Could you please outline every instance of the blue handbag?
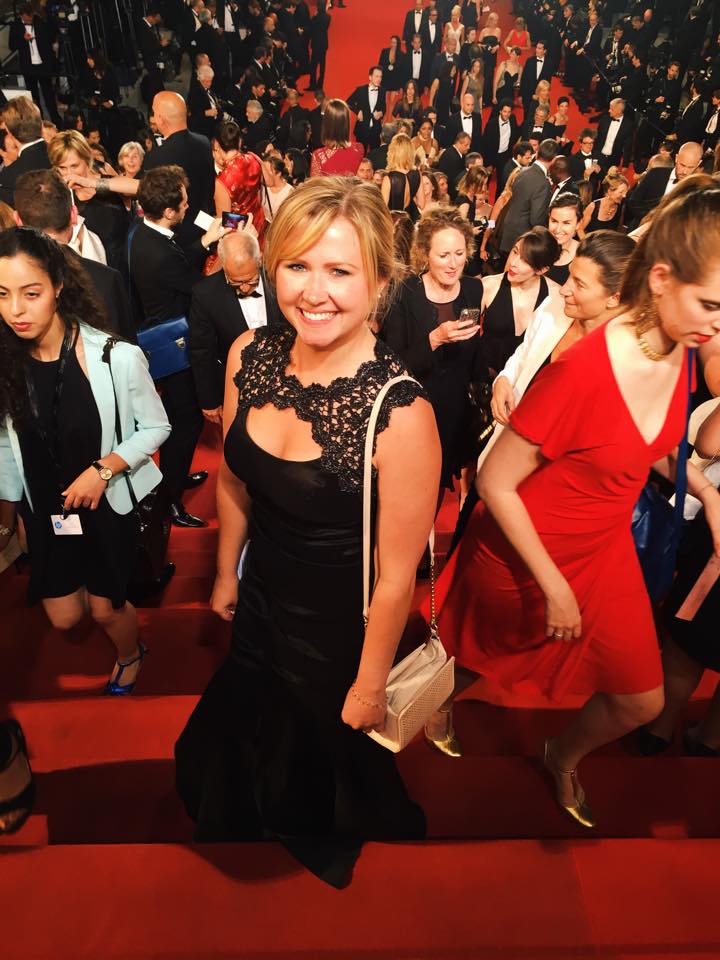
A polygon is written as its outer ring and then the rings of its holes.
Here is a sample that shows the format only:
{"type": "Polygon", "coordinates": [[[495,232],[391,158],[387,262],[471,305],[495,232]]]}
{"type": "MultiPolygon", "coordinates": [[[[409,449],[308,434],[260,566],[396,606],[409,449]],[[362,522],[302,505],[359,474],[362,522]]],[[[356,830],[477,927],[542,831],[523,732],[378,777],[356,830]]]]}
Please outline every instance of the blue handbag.
{"type": "Polygon", "coordinates": [[[675,576],[677,551],[683,527],[683,514],[687,482],[688,432],[694,351],[690,350],[688,357],[688,413],[685,432],[679,447],[676,469],[676,491],[674,508],[651,482],[645,485],[634,508],[631,527],[633,537],[649,596],[655,602],[662,600],[669,592],[675,576]]]}
{"type": "Polygon", "coordinates": [[[137,332],[138,343],[148,358],[150,374],[154,381],[189,368],[188,347],[188,320],[183,316],[149,326],[137,332]]]}

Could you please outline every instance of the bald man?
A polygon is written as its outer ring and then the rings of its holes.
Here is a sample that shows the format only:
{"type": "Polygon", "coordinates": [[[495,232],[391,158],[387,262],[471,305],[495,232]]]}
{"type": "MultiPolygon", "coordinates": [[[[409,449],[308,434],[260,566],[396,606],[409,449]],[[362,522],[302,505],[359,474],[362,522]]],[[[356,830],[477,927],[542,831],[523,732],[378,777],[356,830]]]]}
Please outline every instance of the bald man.
{"type": "Polygon", "coordinates": [[[210,143],[206,137],[188,130],[187,121],[187,107],[182,95],[169,91],[162,91],[153,98],[153,112],[158,131],[164,139],[161,145],[146,153],[143,165],[144,171],[167,165],[176,164],[185,169],[189,182],[188,198],[189,206],[188,211],[176,234],[176,240],[186,250],[205,232],[193,224],[199,210],[214,215],[214,200],[215,172],[210,143]]]}
{"type": "Polygon", "coordinates": [[[255,234],[239,230],[224,236],[217,247],[223,269],[205,278],[194,286],[189,317],[189,357],[197,395],[204,417],[211,422],[221,423],[226,359],[231,345],[240,334],[250,329],[282,322],[274,294],[263,273],[259,247],[255,234]]]}
{"type": "Polygon", "coordinates": [[[650,210],[654,209],[663,197],[673,189],[678,182],[699,170],[703,155],[703,149],[699,143],[688,141],[679,148],[674,167],[656,167],[647,171],[642,180],[628,195],[629,223],[630,229],[635,229],[650,210]]]}

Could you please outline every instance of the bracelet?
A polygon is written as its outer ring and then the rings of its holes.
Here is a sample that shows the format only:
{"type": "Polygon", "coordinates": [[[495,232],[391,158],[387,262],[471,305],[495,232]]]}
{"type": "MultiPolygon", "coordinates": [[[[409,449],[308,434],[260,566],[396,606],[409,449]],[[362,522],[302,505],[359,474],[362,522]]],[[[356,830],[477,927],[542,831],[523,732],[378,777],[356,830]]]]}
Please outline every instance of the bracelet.
{"type": "Polygon", "coordinates": [[[99,178],[95,186],[95,191],[98,195],[111,193],[111,188],[109,184],[105,179],[99,178]]]}
{"type": "Polygon", "coordinates": [[[10,528],[4,525],[0,525],[0,536],[12,536],[15,532],[15,528],[10,528]]]}
{"type": "Polygon", "coordinates": [[[378,703],[365,698],[358,694],[355,683],[353,683],[350,690],[355,700],[364,706],[375,709],[380,709],[385,710],[387,707],[387,698],[385,698],[383,703],[378,703]]]}

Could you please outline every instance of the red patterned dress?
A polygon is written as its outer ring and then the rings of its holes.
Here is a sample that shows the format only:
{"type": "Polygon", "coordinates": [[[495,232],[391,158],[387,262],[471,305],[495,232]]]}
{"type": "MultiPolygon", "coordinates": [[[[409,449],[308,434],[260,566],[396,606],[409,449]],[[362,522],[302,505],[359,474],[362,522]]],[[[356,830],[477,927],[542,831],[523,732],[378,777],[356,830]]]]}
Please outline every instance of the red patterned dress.
{"type": "Polygon", "coordinates": [[[355,176],[360,163],[364,155],[362,144],[352,143],[347,147],[322,147],[314,151],[312,155],[310,176],[316,176],[321,175],[328,176],[332,175],[355,176]]]}

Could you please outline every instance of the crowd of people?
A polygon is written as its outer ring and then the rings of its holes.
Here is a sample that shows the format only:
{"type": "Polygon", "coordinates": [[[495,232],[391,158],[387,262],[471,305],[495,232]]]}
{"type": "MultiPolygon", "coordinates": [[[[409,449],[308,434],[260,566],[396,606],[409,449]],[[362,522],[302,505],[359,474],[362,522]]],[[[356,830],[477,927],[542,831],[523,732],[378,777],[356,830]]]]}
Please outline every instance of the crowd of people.
{"type": "MultiPolygon", "coordinates": [[[[587,829],[596,823],[575,768],[592,750],[634,731],[643,754],[665,751],[704,670],[720,668],[712,637],[720,602],[717,582],[690,620],[677,614],[706,564],[720,557],[720,497],[711,467],[720,448],[720,211],[720,15],[717,5],[515,0],[510,31],[484,0],[415,0],[360,85],[344,98],[324,93],[326,59],[342,23],[342,2],[292,0],[169,0],[144,4],[137,21],[147,119],[123,106],[117,76],[101,50],[84,50],[76,110],[57,99],[53,18],[44,4],[22,3],[10,36],[29,93],[2,106],[0,194],[0,551],[16,536],[29,558],[29,603],[40,603],[51,624],[62,631],[90,615],[116,647],[106,694],[131,695],[147,652],[132,602],[140,510],[150,500],[176,528],[206,525],[183,505],[184,492],[209,480],[192,465],[202,430],[221,430],[225,447],[217,478],[218,558],[211,608],[232,625],[231,649],[176,742],[177,786],[200,840],[280,838],[303,863],[332,885],[346,884],[363,839],[421,839],[425,815],[407,794],[391,754],[364,733],[383,730],[388,675],[406,627],[417,577],[435,576],[426,540],[443,499],[452,490],[461,508],[451,553],[437,584],[438,624],[443,645],[456,659],[456,694],[480,675],[552,698],[581,693],[587,702],[564,732],[544,743],[542,761],[561,809],[587,829]],[[674,586],[662,606],[662,645],[631,531],[632,512],[650,475],[664,492],[687,479],[688,498],[701,507],[684,532],[674,586]],[[362,617],[362,499],[366,433],[376,395],[390,379],[408,374],[382,405],[373,445],[373,587],[369,615],[362,617]],[[679,453],[690,409],[706,401],[709,411],[693,440],[700,466],[679,453]],[[189,60],[192,79],[183,95],[165,85],[189,60]],[[571,121],[571,97],[583,116],[571,121]]],[[[32,809],[33,782],[22,728],[11,718],[0,725],[0,834],[19,830],[32,809]]],[[[690,755],[720,755],[719,691],[703,720],[683,736],[690,755]]],[[[449,699],[426,723],[425,740],[448,757],[463,757],[449,699]]],[[[146,589],[162,590],[173,568],[163,563],[146,589]]]]}

